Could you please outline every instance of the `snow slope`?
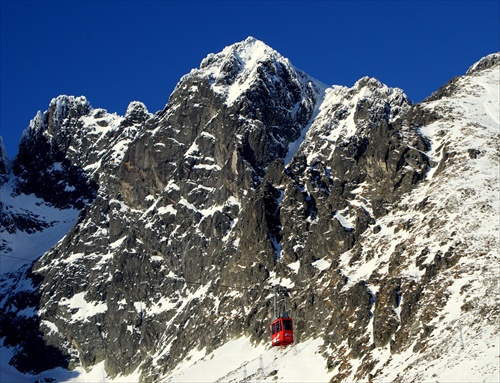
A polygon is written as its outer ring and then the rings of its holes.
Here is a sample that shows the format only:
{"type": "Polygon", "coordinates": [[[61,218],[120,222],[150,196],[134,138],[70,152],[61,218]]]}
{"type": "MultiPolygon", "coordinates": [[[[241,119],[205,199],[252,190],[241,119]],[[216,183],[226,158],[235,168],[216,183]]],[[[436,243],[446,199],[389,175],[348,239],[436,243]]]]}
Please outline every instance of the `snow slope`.
{"type": "Polygon", "coordinates": [[[22,383],[45,382],[53,382],[58,383],[62,382],[75,383],[108,383],[106,382],[120,383],[139,382],[139,373],[126,376],[116,377],[113,379],[109,379],[104,369],[104,361],[94,366],[91,370],[87,371],[80,366],[71,371],[61,368],[54,369],[45,371],[39,374],[25,374],[21,373],[13,367],[8,364],[13,355],[13,350],[10,348],[3,347],[3,339],[1,339],[0,354],[0,375],[2,383],[22,383]]]}
{"type": "Polygon", "coordinates": [[[246,338],[239,338],[231,341],[208,355],[203,351],[194,350],[183,363],[178,366],[169,374],[159,379],[158,382],[234,382],[248,381],[269,382],[277,381],[290,382],[316,382],[327,381],[329,376],[319,350],[322,343],[319,339],[311,340],[292,346],[271,348],[267,345],[252,346],[246,338]]]}
{"type": "Polygon", "coordinates": [[[0,194],[3,205],[2,214],[6,216],[25,216],[29,219],[38,221],[43,228],[39,230],[17,230],[10,232],[4,230],[1,234],[0,257],[0,274],[12,272],[24,265],[32,262],[40,257],[67,234],[76,221],[79,211],[75,209],[60,209],[56,208],[33,195],[17,194],[13,193],[13,178],[11,177],[8,182],[0,186],[0,194]]]}
{"type": "MultiPolygon", "coordinates": [[[[280,381],[289,383],[324,382],[328,381],[329,377],[325,367],[324,360],[319,351],[322,340],[310,340],[306,342],[284,348],[272,348],[263,345],[253,346],[246,338],[234,339],[212,353],[207,354],[202,350],[193,350],[186,359],[169,374],[158,379],[158,383],[175,382],[179,383],[196,382],[269,382],[280,381]]],[[[73,383],[88,382],[109,382],[120,383],[137,382],[139,378],[139,373],[126,376],[121,376],[111,379],[105,374],[103,361],[87,371],[80,367],[73,371],[69,371],[59,368],[51,370],[35,375],[22,374],[7,364],[12,355],[11,350],[1,347],[0,363],[3,383],[31,383],[38,380],[53,379],[57,382],[69,382],[73,383]]]]}

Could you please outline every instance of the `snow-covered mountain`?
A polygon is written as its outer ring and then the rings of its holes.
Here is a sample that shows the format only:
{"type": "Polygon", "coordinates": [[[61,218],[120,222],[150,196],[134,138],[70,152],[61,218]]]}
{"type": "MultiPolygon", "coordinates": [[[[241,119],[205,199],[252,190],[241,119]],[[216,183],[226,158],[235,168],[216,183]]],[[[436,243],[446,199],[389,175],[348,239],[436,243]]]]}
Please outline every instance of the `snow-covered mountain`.
{"type": "Polygon", "coordinates": [[[248,38],[204,59],[199,67],[181,78],[164,109],[153,115],[140,102],[132,102],[123,117],[93,108],[84,97],[60,96],[52,100],[46,113],[39,112],[23,134],[18,155],[11,163],[0,149],[1,217],[0,336],[2,340],[2,381],[32,381],[38,379],[65,381],[314,381],[347,382],[490,381],[499,378],[498,290],[499,206],[499,109],[500,54],[488,55],[419,104],[413,105],[403,91],[365,76],[352,87],[326,86],[294,67],[287,59],[257,39],[248,38]],[[295,325],[295,346],[270,348],[269,323],[272,316],[273,288],[280,285],[295,325]]]}

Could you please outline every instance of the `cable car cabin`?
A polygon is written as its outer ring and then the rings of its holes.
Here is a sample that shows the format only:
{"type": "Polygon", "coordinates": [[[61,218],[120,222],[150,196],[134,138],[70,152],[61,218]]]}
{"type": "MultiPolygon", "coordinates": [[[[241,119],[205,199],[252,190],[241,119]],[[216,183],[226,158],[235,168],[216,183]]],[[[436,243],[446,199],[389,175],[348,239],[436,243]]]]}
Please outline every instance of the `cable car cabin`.
{"type": "Polygon", "coordinates": [[[272,321],[270,328],[271,328],[272,346],[283,346],[291,344],[294,342],[293,333],[293,328],[292,319],[288,317],[280,317],[272,321]]]}

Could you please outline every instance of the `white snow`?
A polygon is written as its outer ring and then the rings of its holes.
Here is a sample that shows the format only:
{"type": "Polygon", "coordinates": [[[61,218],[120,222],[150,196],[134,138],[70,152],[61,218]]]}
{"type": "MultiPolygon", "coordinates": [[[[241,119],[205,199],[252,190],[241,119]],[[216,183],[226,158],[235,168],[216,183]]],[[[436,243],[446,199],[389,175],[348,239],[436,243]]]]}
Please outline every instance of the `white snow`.
{"type": "Polygon", "coordinates": [[[331,264],[331,261],[328,261],[323,258],[312,263],[312,265],[321,271],[325,270],[329,268],[331,264]]]}
{"type": "Polygon", "coordinates": [[[50,330],[48,334],[49,335],[51,335],[53,333],[59,333],[59,329],[58,328],[55,324],[51,322],[46,320],[42,320],[41,322],[41,326],[46,326],[50,330]]]}
{"type": "Polygon", "coordinates": [[[117,249],[121,247],[122,245],[126,240],[127,239],[126,236],[123,236],[123,237],[119,239],[114,242],[109,244],[109,247],[112,249],[117,249]]]}
{"type": "Polygon", "coordinates": [[[49,223],[51,225],[41,231],[30,233],[18,230],[13,233],[5,231],[1,232],[1,240],[3,248],[0,251],[0,274],[15,271],[23,265],[30,263],[39,258],[67,234],[76,221],[78,213],[76,209],[59,209],[47,204],[43,200],[31,195],[21,194],[16,196],[13,192],[13,179],[0,186],[0,195],[1,199],[4,204],[4,213],[21,214],[28,214],[35,215],[37,219],[45,223],[49,223]]]}
{"type": "Polygon", "coordinates": [[[290,264],[286,265],[296,273],[298,273],[298,271],[300,267],[300,260],[298,260],[292,263],[288,263],[290,264]]]}
{"type": "Polygon", "coordinates": [[[305,139],[308,132],[320,112],[322,106],[324,102],[326,89],[323,85],[318,83],[318,84],[322,88],[320,93],[312,114],[308,124],[302,129],[301,134],[297,140],[289,144],[287,153],[284,159],[284,165],[287,166],[298,151],[302,144],[305,139]]]}
{"type": "Polygon", "coordinates": [[[370,104],[379,104],[384,107],[387,101],[391,107],[391,119],[396,118],[402,100],[406,98],[404,92],[398,88],[390,88],[373,78],[365,77],[356,82],[352,88],[335,85],[326,89],[317,114],[307,131],[305,139],[307,144],[301,151],[306,154],[308,164],[313,163],[320,154],[330,160],[338,141],[347,140],[360,134],[363,127],[355,123],[354,116],[357,105],[363,102],[370,104]]]}
{"type": "Polygon", "coordinates": [[[17,316],[32,317],[34,317],[37,313],[37,311],[35,307],[28,307],[24,309],[17,312],[17,316]]]}
{"type": "Polygon", "coordinates": [[[268,344],[252,345],[247,338],[240,338],[228,342],[208,355],[204,350],[193,350],[187,358],[170,373],[159,379],[159,383],[176,382],[180,383],[191,382],[240,382],[244,381],[257,382],[267,382],[308,383],[328,382],[333,376],[327,372],[325,361],[320,351],[322,340],[311,340],[291,346],[271,348],[268,344]]]}
{"type": "Polygon", "coordinates": [[[220,53],[208,55],[202,62],[200,71],[203,76],[207,76],[213,79],[212,89],[226,97],[226,104],[230,105],[251,86],[257,77],[256,72],[260,63],[269,59],[269,57],[278,57],[282,60],[287,60],[283,58],[275,51],[262,42],[250,37],[243,42],[226,47],[220,53]],[[223,69],[225,65],[232,61],[236,61],[239,68],[239,80],[227,85],[223,79],[226,74],[223,69]],[[216,60],[217,65],[205,65],[212,60],[216,60]]]}
{"type": "Polygon", "coordinates": [[[166,205],[168,206],[156,208],[159,215],[165,215],[167,214],[172,215],[176,215],[177,211],[172,205],[166,205]]]}
{"type": "Polygon", "coordinates": [[[70,309],[77,310],[71,316],[71,320],[77,322],[81,322],[88,321],[90,317],[94,316],[98,314],[103,313],[107,311],[107,304],[104,302],[87,302],[85,299],[85,292],[81,292],[76,294],[72,297],[70,299],[66,298],[62,298],[59,305],[66,306],[70,309]]]}
{"type": "Polygon", "coordinates": [[[342,226],[349,229],[353,229],[355,227],[353,223],[345,217],[339,212],[335,212],[337,213],[334,216],[335,220],[336,218],[342,226]]]}
{"type": "Polygon", "coordinates": [[[271,270],[269,278],[265,282],[271,286],[273,286],[280,285],[287,288],[293,288],[295,284],[290,278],[282,277],[278,277],[274,271],[272,271],[271,270]]]}
{"type": "Polygon", "coordinates": [[[61,368],[57,368],[45,371],[39,374],[25,374],[21,373],[9,364],[9,362],[13,355],[13,349],[3,346],[5,338],[0,338],[0,375],[2,383],[19,383],[48,382],[55,378],[54,383],[60,383],[64,382],[71,383],[128,383],[139,382],[139,372],[137,371],[127,376],[119,376],[112,379],[107,376],[104,367],[104,361],[97,364],[87,371],[82,367],[77,367],[72,371],[61,368]]]}

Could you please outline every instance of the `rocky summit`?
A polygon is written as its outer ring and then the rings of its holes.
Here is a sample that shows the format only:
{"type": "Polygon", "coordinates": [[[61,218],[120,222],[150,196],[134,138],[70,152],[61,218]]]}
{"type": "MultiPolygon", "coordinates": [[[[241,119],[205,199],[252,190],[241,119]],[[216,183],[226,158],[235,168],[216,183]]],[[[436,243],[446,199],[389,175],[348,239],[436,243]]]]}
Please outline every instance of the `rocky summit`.
{"type": "MultiPolygon", "coordinates": [[[[250,37],[202,60],[201,65],[181,78],[163,109],[152,115],[141,102],[131,102],[124,117],[93,108],[85,97],[59,96],[51,101],[47,111],[38,113],[23,134],[17,156],[10,162],[0,144],[1,220],[0,337],[10,370],[2,367],[3,375],[53,379],[58,370],[88,372],[100,365],[109,380],[127,377],[145,382],[182,381],[178,374],[194,352],[202,352],[200,363],[237,339],[265,352],[271,351],[269,326],[273,313],[273,291],[279,285],[279,299],[293,319],[296,350],[314,340],[324,381],[414,382],[443,380],[461,374],[468,381],[498,380],[499,302],[499,124],[500,54],[487,55],[420,103],[414,105],[400,88],[391,88],[372,78],[364,77],[351,86],[326,86],[293,66],[290,61],[260,41],[250,37]]],[[[261,381],[286,380],[286,365],[272,368],[260,365],[261,381]]],[[[238,381],[242,378],[222,370],[212,381],[238,381]]],[[[249,362],[247,353],[241,353],[233,372],[249,362]]]]}

